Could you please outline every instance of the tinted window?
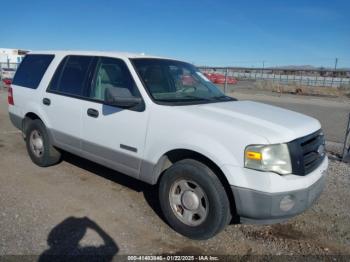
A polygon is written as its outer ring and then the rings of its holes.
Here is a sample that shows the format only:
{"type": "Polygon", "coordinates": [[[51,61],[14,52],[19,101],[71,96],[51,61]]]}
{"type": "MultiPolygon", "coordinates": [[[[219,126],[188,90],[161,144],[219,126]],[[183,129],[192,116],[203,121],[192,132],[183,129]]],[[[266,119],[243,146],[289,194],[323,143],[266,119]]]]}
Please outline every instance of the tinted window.
{"type": "Polygon", "coordinates": [[[86,83],[89,67],[92,61],[93,57],[83,56],[69,56],[64,66],[63,72],[59,78],[58,91],[67,94],[82,96],[84,88],[86,83]]]}
{"type": "Polygon", "coordinates": [[[15,75],[13,82],[14,85],[17,85],[30,88],[35,89],[37,88],[41,80],[47,69],[54,57],[54,55],[36,55],[27,55],[22,62],[19,67],[15,75]]]}
{"type": "Polygon", "coordinates": [[[68,58],[69,57],[65,57],[61,62],[57,69],[56,70],[54,75],[50,83],[49,90],[54,91],[58,91],[59,83],[62,73],[63,69],[68,58]]]}
{"type": "Polygon", "coordinates": [[[115,89],[120,97],[140,96],[138,90],[128,69],[126,65],[122,60],[113,58],[100,58],[97,67],[95,77],[90,95],[90,98],[102,101],[104,101],[106,89],[111,88],[115,89]]]}

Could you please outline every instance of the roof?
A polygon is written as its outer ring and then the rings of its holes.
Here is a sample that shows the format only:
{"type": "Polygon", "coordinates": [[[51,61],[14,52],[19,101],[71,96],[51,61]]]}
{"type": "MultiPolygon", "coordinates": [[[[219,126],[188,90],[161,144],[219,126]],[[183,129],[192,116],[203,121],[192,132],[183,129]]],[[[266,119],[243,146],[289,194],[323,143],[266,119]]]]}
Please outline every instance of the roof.
{"type": "Polygon", "coordinates": [[[119,52],[96,51],[84,51],[64,50],[56,50],[58,51],[53,50],[51,51],[48,50],[44,51],[31,51],[30,54],[50,54],[66,56],[67,55],[79,55],[100,56],[116,57],[121,58],[157,58],[168,59],[164,57],[151,56],[140,53],[119,52]]]}

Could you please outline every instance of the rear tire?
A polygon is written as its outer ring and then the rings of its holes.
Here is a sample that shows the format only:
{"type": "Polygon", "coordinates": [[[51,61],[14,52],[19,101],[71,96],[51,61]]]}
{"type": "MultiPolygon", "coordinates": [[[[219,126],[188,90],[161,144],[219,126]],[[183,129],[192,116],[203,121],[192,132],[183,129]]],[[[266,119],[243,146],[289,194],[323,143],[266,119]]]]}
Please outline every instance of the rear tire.
{"type": "Polygon", "coordinates": [[[41,120],[36,119],[34,120],[29,120],[28,124],[27,124],[25,132],[26,140],[26,145],[28,153],[32,161],[37,165],[41,167],[45,167],[50,166],[56,164],[60,161],[61,157],[61,153],[55,148],[53,146],[50,141],[48,133],[45,126],[41,120]]]}
{"type": "Polygon", "coordinates": [[[159,186],[159,200],[162,211],[166,220],[173,229],[179,233],[192,239],[202,240],[210,238],[219,233],[231,220],[230,203],[224,188],[219,179],[212,170],[202,163],[191,159],[185,159],[176,163],[167,170],[165,172],[161,178],[159,186]]]}

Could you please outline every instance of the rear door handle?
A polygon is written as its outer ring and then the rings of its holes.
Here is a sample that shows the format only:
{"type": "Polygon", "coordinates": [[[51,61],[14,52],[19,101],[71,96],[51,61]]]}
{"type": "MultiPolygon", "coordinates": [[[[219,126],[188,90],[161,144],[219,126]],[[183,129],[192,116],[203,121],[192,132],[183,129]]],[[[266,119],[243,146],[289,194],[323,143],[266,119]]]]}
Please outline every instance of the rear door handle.
{"type": "Polygon", "coordinates": [[[99,112],[97,110],[90,108],[87,110],[87,115],[91,117],[97,118],[99,116],[99,112]]]}
{"type": "Polygon", "coordinates": [[[49,106],[51,104],[51,100],[47,98],[43,98],[42,102],[44,103],[42,104],[49,106]]]}

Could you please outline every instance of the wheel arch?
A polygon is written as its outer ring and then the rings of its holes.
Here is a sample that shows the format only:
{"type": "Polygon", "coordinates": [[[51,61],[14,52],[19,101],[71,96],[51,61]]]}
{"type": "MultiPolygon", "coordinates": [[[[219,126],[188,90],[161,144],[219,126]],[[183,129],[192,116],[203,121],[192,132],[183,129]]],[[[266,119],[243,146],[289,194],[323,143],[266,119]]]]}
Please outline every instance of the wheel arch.
{"type": "Polygon", "coordinates": [[[162,155],[162,156],[159,160],[154,169],[154,184],[158,184],[161,178],[165,171],[177,162],[181,160],[188,159],[192,159],[202,163],[209,167],[216,175],[219,179],[223,186],[228,197],[230,202],[231,212],[234,220],[236,220],[237,215],[235,202],[232,190],[228,181],[223,171],[213,160],[201,153],[197,152],[193,150],[185,149],[174,149],[169,151],[162,155]]]}
{"type": "MultiPolygon", "coordinates": [[[[47,124],[43,117],[42,117],[38,114],[32,111],[25,113],[23,120],[22,121],[22,132],[25,139],[26,137],[26,132],[29,122],[29,121],[38,120],[42,121],[46,128],[47,126],[47,124]]],[[[53,137],[49,129],[47,127],[47,131],[49,136],[50,141],[53,142],[53,137]]]]}
{"type": "Polygon", "coordinates": [[[34,120],[38,119],[42,121],[42,120],[36,113],[32,112],[27,112],[24,117],[22,121],[22,131],[24,136],[25,136],[27,127],[28,127],[29,121],[27,120],[34,120]]]}

